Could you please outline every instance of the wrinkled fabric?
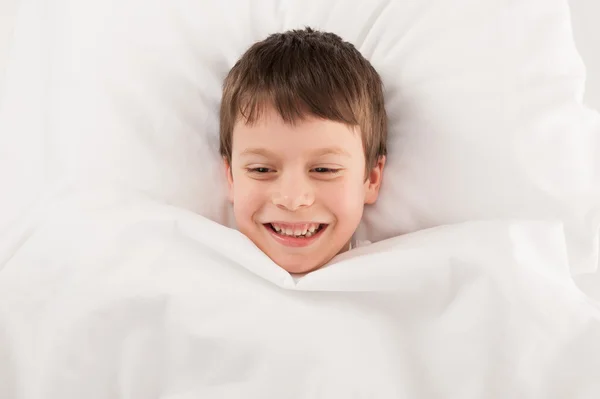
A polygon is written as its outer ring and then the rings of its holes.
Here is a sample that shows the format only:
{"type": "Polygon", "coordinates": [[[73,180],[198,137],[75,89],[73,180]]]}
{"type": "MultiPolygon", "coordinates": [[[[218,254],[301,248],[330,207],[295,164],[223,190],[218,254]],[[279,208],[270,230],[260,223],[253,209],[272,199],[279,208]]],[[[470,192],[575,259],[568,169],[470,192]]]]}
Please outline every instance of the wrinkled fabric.
{"type": "Polygon", "coordinates": [[[540,398],[596,398],[600,393],[600,307],[577,289],[570,277],[563,229],[560,224],[524,221],[486,221],[449,225],[376,243],[344,253],[320,270],[296,279],[277,266],[241,234],[191,212],[117,190],[83,191],[58,196],[20,221],[17,239],[1,248],[0,291],[0,397],[14,399],[283,398],[466,398],[483,397],[540,398]]]}

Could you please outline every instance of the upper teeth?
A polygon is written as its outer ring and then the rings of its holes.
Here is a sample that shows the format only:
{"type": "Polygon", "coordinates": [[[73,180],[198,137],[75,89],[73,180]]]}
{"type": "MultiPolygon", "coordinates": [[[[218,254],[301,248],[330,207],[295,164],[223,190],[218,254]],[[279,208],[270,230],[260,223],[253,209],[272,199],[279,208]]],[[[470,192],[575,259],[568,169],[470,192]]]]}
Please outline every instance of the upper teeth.
{"type": "Polygon", "coordinates": [[[275,231],[279,232],[278,233],[290,236],[306,236],[308,237],[313,235],[318,228],[319,228],[320,224],[314,223],[291,226],[282,225],[275,223],[271,223],[275,231]]]}

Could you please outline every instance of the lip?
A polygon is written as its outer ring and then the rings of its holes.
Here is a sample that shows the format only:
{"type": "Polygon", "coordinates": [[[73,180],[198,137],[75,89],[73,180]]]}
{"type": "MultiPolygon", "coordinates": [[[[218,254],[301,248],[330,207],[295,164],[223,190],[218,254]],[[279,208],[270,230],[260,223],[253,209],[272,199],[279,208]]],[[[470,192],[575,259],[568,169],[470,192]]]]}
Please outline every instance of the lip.
{"type": "Polygon", "coordinates": [[[288,247],[292,247],[296,248],[307,247],[313,243],[326,231],[329,226],[328,224],[325,224],[323,228],[318,232],[310,237],[306,238],[298,238],[289,236],[285,236],[278,234],[273,230],[271,228],[268,223],[262,226],[269,232],[276,242],[288,247]]]}

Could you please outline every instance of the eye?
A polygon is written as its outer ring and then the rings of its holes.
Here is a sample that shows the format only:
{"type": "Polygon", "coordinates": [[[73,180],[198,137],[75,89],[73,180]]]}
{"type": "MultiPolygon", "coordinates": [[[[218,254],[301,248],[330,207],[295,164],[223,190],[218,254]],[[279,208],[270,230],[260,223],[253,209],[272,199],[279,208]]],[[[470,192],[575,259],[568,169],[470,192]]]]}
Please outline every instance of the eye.
{"type": "Polygon", "coordinates": [[[330,168],[322,167],[319,167],[312,169],[314,172],[321,174],[334,174],[339,172],[341,170],[339,169],[330,168]]]}
{"type": "Polygon", "coordinates": [[[266,174],[276,172],[272,169],[267,167],[255,167],[251,168],[246,168],[247,172],[254,174],[266,174]]]}

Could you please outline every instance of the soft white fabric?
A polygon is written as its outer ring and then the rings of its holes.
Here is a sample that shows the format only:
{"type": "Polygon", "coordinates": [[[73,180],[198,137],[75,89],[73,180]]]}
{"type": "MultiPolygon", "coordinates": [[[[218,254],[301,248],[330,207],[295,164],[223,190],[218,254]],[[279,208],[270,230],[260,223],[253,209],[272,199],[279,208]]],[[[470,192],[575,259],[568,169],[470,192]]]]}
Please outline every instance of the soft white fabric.
{"type": "Polygon", "coordinates": [[[576,289],[569,272],[592,271],[597,263],[600,183],[598,115],[580,106],[584,70],[572,42],[565,0],[342,1],[294,0],[176,1],[108,0],[23,0],[0,129],[0,398],[22,399],[345,398],[597,398],[600,394],[600,308],[576,289]],[[337,258],[325,268],[302,277],[287,275],[239,233],[207,219],[230,224],[217,153],[217,116],[220,82],[245,47],[272,32],[305,25],[334,31],[356,44],[383,75],[391,122],[390,155],[381,201],[368,212],[357,238],[376,241],[402,233],[449,224],[360,247],[337,258]],[[122,188],[101,189],[107,181],[122,188]],[[494,218],[502,221],[469,221],[494,218]]]}
{"type": "Polygon", "coordinates": [[[593,399],[600,395],[600,307],[586,299],[571,283],[561,225],[544,222],[473,222],[437,228],[373,244],[347,253],[328,266],[297,280],[275,265],[239,233],[186,211],[114,191],[83,191],[46,204],[22,223],[15,245],[3,248],[0,280],[0,397],[14,399],[355,398],[464,398],[593,399]]]}
{"type": "Polygon", "coordinates": [[[575,40],[578,49],[586,65],[587,75],[584,102],[596,110],[600,110],[600,53],[597,51],[600,46],[600,26],[597,22],[597,16],[600,15],[600,2],[593,0],[569,0],[569,4],[571,8],[575,40]]]}
{"type": "Polygon", "coordinates": [[[221,80],[246,47],[273,32],[308,25],[338,33],[353,43],[373,62],[385,81],[390,124],[390,155],[380,202],[368,210],[357,236],[361,240],[375,241],[429,227],[471,220],[517,218],[563,221],[571,267],[575,273],[595,270],[598,258],[600,167],[599,116],[581,106],[585,71],[573,42],[566,0],[499,0],[405,1],[237,0],[233,1],[59,0],[27,0],[20,19],[6,106],[0,118],[0,179],[4,186],[0,209],[0,232],[10,232],[10,222],[56,186],[73,180],[90,182],[113,181],[144,192],[164,202],[184,207],[229,226],[231,222],[217,153],[218,111],[221,80]]]}
{"type": "Polygon", "coordinates": [[[5,73],[13,41],[14,20],[17,13],[17,9],[19,4],[19,0],[3,0],[0,4],[0,104],[3,96],[5,81],[5,73]]]}

